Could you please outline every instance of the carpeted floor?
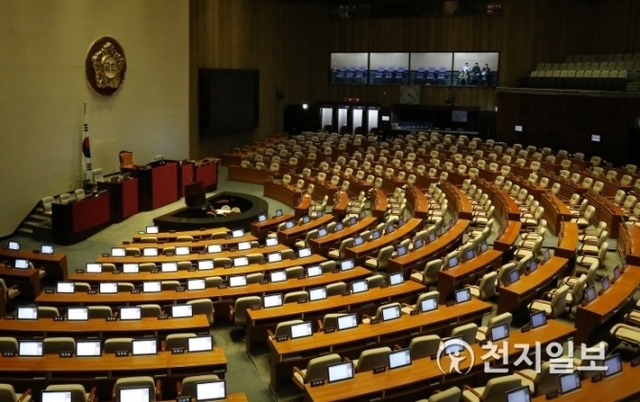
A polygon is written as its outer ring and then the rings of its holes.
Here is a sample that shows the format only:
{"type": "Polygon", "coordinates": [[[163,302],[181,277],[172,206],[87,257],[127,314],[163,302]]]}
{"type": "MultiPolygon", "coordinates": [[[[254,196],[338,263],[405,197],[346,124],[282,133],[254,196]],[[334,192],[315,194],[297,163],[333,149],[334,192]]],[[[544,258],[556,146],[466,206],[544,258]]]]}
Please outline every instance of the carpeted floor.
{"type": "MultiPolygon", "coordinates": [[[[229,393],[244,392],[251,402],[275,401],[281,402],[300,399],[301,395],[295,386],[284,387],[276,397],[269,391],[269,352],[267,346],[259,347],[250,354],[246,354],[244,341],[232,341],[231,332],[238,329],[228,322],[216,322],[211,330],[217,346],[223,347],[228,361],[227,384],[229,393]]],[[[56,246],[56,251],[67,254],[70,272],[79,268],[83,268],[86,262],[94,260],[98,256],[109,251],[112,246],[130,238],[140,230],[151,224],[153,218],[185,206],[182,200],[153,211],[140,213],[118,224],[114,224],[83,242],[70,246],[56,246]]],[[[263,197],[263,186],[226,180],[227,168],[220,167],[218,191],[231,191],[263,197]]],[[[604,266],[600,273],[611,275],[613,268],[622,263],[615,249],[615,240],[610,240],[604,266]]],[[[621,319],[610,319],[608,325],[601,326],[597,335],[598,340],[603,339],[614,345],[608,333],[609,326],[621,319]]],[[[39,248],[40,244],[22,236],[16,236],[6,240],[19,240],[24,248],[39,248]]],[[[277,208],[292,212],[292,209],[277,201],[266,198],[271,215],[277,208]]],[[[520,327],[528,318],[528,312],[524,309],[514,316],[514,326],[520,327]]],[[[545,238],[544,247],[554,247],[558,239],[548,234],[545,238]]],[[[558,319],[573,327],[573,317],[568,313],[558,319]]],[[[628,350],[622,345],[616,348],[628,356],[635,354],[635,350],[628,350]]],[[[495,308],[493,313],[484,318],[483,325],[495,314],[495,308]]],[[[488,240],[492,244],[496,232],[488,240]]],[[[639,298],[636,296],[629,306],[639,298]]],[[[624,309],[617,314],[624,313],[624,309]]]]}

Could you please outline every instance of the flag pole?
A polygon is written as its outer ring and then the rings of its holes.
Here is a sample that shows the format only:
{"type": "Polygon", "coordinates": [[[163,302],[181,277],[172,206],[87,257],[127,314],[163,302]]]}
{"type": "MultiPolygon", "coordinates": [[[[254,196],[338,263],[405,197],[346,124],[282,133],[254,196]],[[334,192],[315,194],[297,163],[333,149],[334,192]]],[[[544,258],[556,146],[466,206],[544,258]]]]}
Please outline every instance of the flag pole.
{"type": "Polygon", "coordinates": [[[83,183],[93,180],[91,157],[90,142],[89,133],[89,129],[86,117],[86,111],[87,105],[86,100],[83,104],[83,132],[82,151],[84,158],[82,165],[85,172],[83,183]]]}

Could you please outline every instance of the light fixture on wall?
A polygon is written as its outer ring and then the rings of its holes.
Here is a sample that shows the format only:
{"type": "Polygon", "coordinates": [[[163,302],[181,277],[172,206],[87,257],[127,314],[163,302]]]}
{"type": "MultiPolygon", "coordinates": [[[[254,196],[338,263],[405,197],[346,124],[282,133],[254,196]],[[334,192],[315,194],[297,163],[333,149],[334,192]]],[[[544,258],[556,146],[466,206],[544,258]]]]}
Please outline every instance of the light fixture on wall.
{"type": "Polygon", "coordinates": [[[302,108],[304,109],[308,109],[308,104],[304,103],[306,104],[302,104],[302,108]]]}

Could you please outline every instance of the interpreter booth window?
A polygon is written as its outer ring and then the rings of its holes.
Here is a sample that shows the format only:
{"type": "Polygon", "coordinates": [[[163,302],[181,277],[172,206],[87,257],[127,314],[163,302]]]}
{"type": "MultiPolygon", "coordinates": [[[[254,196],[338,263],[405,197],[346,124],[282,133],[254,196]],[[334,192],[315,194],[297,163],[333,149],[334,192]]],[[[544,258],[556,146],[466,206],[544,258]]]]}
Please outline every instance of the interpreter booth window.
{"type": "Polygon", "coordinates": [[[330,53],[330,84],[367,84],[368,80],[368,60],[369,54],[365,52],[358,53],[330,53]]]}
{"type": "Polygon", "coordinates": [[[454,55],[454,69],[456,69],[453,79],[453,85],[458,86],[464,86],[493,87],[498,86],[498,76],[499,56],[499,52],[456,52],[454,55]]]}
{"type": "Polygon", "coordinates": [[[453,67],[453,53],[449,52],[419,52],[410,54],[410,82],[414,85],[437,86],[451,86],[452,80],[454,74],[453,67]]]}
{"type": "Polygon", "coordinates": [[[369,76],[369,83],[377,85],[405,85],[409,83],[409,53],[370,53],[369,76]]]}

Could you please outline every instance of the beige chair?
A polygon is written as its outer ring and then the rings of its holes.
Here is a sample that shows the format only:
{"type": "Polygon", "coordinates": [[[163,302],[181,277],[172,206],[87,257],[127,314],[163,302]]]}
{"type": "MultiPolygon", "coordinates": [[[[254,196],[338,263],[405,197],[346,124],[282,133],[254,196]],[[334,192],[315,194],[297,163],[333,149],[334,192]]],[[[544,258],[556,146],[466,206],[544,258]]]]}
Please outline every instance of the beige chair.
{"type": "Polygon", "coordinates": [[[169,351],[173,349],[181,349],[188,350],[188,339],[198,336],[194,333],[173,333],[167,335],[166,339],[164,340],[162,350],[169,351]]]}
{"type": "Polygon", "coordinates": [[[179,281],[172,280],[170,281],[161,281],[161,289],[164,290],[174,290],[175,292],[175,289],[181,287],[181,285],[179,281]]]}
{"type": "Polygon", "coordinates": [[[366,278],[365,281],[366,281],[368,285],[368,289],[373,289],[371,288],[379,287],[385,283],[385,278],[383,275],[379,274],[375,274],[371,276],[366,278]]]}
{"type": "Polygon", "coordinates": [[[252,305],[262,305],[262,299],[258,296],[248,296],[244,297],[241,297],[237,299],[234,305],[230,307],[229,318],[233,321],[235,325],[239,325],[243,326],[247,324],[247,319],[246,310],[251,308],[252,305]]]}
{"type": "Polygon", "coordinates": [[[551,374],[551,362],[542,362],[539,373],[532,369],[517,370],[513,373],[520,377],[524,386],[528,386],[531,394],[535,396],[544,395],[549,392],[558,390],[559,374],[551,374]]]}
{"type": "Polygon", "coordinates": [[[95,395],[97,388],[93,386],[89,393],[87,393],[83,385],[79,384],[61,384],[59,385],[50,385],[45,389],[48,391],[64,391],[71,392],[71,402],[93,402],[99,400],[95,395]]]}
{"type": "Polygon", "coordinates": [[[332,283],[326,286],[327,292],[327,297],[341,295],[342,293],[346,292],[347,288],[347,286],[345,282],[335,282],[337,283],[332,283]]]}
{"type": "Polygon", "coordinates": [[[7,287],[6,283],[5,283],[4,279],[0,278],[0,291],[2,291],[4,296],[3,296],[5,301],[9,301],[14,298],[20,294],[19,289],[17,285],[12,285],[11,287],[7,287]]]}
{"type": "Polygon", "coordinates": [[[311,359],[308,363],[306,369],[302,370],[294,366],[293,371],[293,382],[299,389],[303,390],[306,384],[310,383],[312,381],[322,379],[326,379],[327,373],[327,366],[333,364],[342,362],[340,355],[335,353],[311,359]]]}
{"type": "Polygon", "coordinates": [[[218,376],[214,374],[207,374],[203,375],[185,377],[181,383],[179,380],[176,384],[176,388],[177,396],[190,396],[194,397],[196,394],[197,384],[201,382],[207,382],[219,380],[218,376]]]}
{"type": "Polygon", "coordinates": [[[422,336],[414,337],[411,341],[409,347],[411,355],[412,360],[431,357],[432,355],[436,355],[440,347],[441,343],[441,338],[437,335],[424,335],[422,336]]]}
{"type": "Polygon", "coordinates": [[[504,324],[511,326],[511,323],[514,316],[510,313],[502,313],[491,318],[487,324],[487,326],[483,326],[479,327],[476,336],[476,341],[481,342],[485,340],[490,329],[496,326],[504,324]]]}
{"type": "Polygon", "coordinates": [[[132,354],[132,346],[133,338],[111,338],[105,340],[103,348],[103,354],[114,354],[119,351],[126,351],[132,354]]]}
{"type": "Polygon", "coordinates": [[[75,339],[71,337],[49,337],[44,339],[43,344],[43,354],[58,354],[61,352],[75,352],[76,346],[75,339]]]}
{"type": "Polygon", "coordinates": [[[301,300],[308,300],[309,298],[308,292],[305,290],[298,290],[300,291],[296,291],[290,292],[285,294],[283,298],[283,303],[295,303],[301,300]]]}
{"type": "Polygon", "coordinates": [[[495,270],[484,275],[483,276],[478,284],[479,285],[466,285],[466,287],[470,289],[471,295],[478,298],[483,301],[489,299],[497,294],[496,289],[496,283],[498,274],[495,270]]]}
{"type": "Polygon", "coordinates": [[[291,326],[298,324],[304,323],[304,321],[299,319],[292,320],[283,322],[277,324],[274,332],[268,329],[267,333],[270,339],[275,339],[281,336],[290,336],[291,332],[291,326]]]}
{"type": "Polygon", "coordinates": [[[143,376],[138,377],[131,377],[119,378],[114,385],[113,389],[112,398],[115,402],[132,402],[119,399],[119,391],[121,388],[138,387],[147,387],[150,389],[149,396],[150,397],[149,402],[154,402],[160,398],[159,394],[157,396],[160,386],[156,387],[153,377],[143,376]]]}
{"type": "Polygon", "coordinates": [[[38,306],[37,309],[38,318],[50,318],[59,317],[60,315],[58,308],[54,307],[46,306],[38,306]]]}
{"type": "Polygon", "coordinates": [[[0,400],[4,402],[28,402],[32,400],[31,395],[32,391],[30,388],[23,393],[16,393],[13,385],[9,384],[0,384],[0,400]]]}
{"type": "Polygon", "coordinates": [[[208,298],[199,299],[191,300],[187,302],[188,305],[192,305],[192,310],[194,315],[199,314],[205,314],[207,318],[210,326],[214,323],[214,310],[212,300],[208,298]]]}
{"type": "Polygon", "coordinates": [[[485,387],[478,387],[472,388],[466,385],[465,384],[462,396],[463,401],[470,402],[493,402],[504,401],[506,391],[522,386],[522,377],[515,375],[508,375],[501,377],[493,378],[488,381],[485,387]]]}
{"type": "Polygon", "coordinates": [[[371,320],[371,319],[375,319],[382,320],[382,315],[383,309],[393,306],[397,306],[401,310],[402,306],[398,302],[395,302],[391,303],[387,303],[379,306],[376,311],[375,316],[371,317],[367,314],[366,313],[361,316],[363,316],[362,323],[365,324],[369,324],[371,320]]]}
{"type": "Polygon", "coordinates": [[[0,337],[0,353],[8,352],[12,352],[16,354],[18,353],[18,342],[16,338],[10,337],[0,337]]]}
{"type": "Polygon", "coordinates": [[[381,248],[376,258],[368,258],[365,263],[365,266],[372,269],[382,270],[386,269],[389,260],[394,250],[393,246],[392,245],[381,248]]]}
{"type": "Polygon", "coordinates": [[[478,326],[474,323],[470,323],[453,328],[451,333],[451,337],[456,337],[461,336],[463,341],[472,346],[475,342],[478,330],[478,326]]]}
{"type": "Polygon", "coordinates": [[[530,312],[544,311],[546,316],[550,318],[555,318],[565,311],[566,307],[566,298],[569,291],[570,287],[566,285],[562,285],[558,290],[551,295],[551,300],[536,299],[530,303],[528,307],[530,312]]]}
{"type": "Polygon", "coordinates": [[[627,344],[631,344],[637,348],[640,348],[640,328],[635,326],[630,325],[625,323],[620,323],[613,326],[610,331],[611,336],[627,344]]]}
{"type": "Polygon", "coordinates": [[[89,319],[99,318],[104,319],[107,317],[109,317],[113,316],[113,313],[111,307],[107,306],[89,306],[87,307],[88,311],[88,315],[89,319]]]}
{"type": "Polygon", "coordinates": [[[378,348],[370,349],[362,351],[358,359],[352,361],[356,372],[362,373],[364,372],[371,371],[377,367],[383,367],[388,365],[388,356],[391,351],[390,347],[380,347],[378,348]]]}
{"type": "Polygon", "coordinates": [[[413,311],[417,309],[419,310],[419,306],[422,304],[423,300],[434,297],[439,300],[439,292],[436,290],[422,293],[418,296],[415,304],[411,305],[406,303],[402,303],[402,307],[401,311],[405,314],[409,314],[413,311]]]}
{"type": "Polygon", "coordinates": [[[443,391],[436,390],[429,398],[425,400],[425,399],[417,401],[418,402],[459,402],[462,395],[462,390],[459,388],[454,386],[443,391]]]}
{"type": "Polygon", "coordinates": [[[136,306],[140,308],[141,313],[141,317],[158,317],[162,312],[160,305],[156,304],[141,304],[141,305],[136,306]]]}
{"type": "Polygon", "coordinates": [[[338,249],[330,249],[328,253],[329,258],[335,259],[338,260],[343,259],[345,255],[346,249],[352,247],[354,242],[354,238],[347,238],[343,240],[342,240],[338,249]]]}

